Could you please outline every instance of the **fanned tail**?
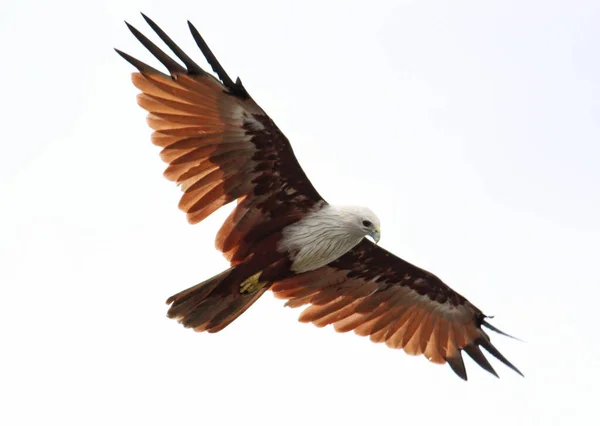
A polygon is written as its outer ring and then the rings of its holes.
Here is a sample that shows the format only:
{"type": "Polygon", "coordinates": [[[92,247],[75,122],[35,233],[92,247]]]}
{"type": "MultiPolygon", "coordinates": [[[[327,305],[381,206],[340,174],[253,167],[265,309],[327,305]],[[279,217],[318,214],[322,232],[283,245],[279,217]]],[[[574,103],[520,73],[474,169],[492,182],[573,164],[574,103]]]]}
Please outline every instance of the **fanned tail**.
{"type": "Polygon", "coordinates": [[[171,305],[167,314],[169,318],[177,319],[183,325],[196,331],[207,331],[211,333],[220,331],[232,322],[254,303],[269,287],[269,283],[261,283],[259,279],[260,273],[240,279],[236,275],[236,267],[233,267],[199,284],[170,297],[166,303],[171,305]]]}

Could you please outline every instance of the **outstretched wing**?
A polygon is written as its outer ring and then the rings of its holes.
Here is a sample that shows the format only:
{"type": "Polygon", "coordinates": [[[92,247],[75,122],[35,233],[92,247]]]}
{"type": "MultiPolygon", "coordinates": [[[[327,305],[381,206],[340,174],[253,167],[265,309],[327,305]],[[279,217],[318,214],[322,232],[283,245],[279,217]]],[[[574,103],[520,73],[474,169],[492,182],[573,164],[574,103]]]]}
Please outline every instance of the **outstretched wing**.
{"type": "Polygon", "coordinates": [[[191,224],[199,222],[227,203],[238,199],[238,205],[223,225],[217,236],[216,245],[233,264],[244,259],[258,241],[273,232],[294,221],[323,201],[298,164],[288,140],[261,108],[253,101],[239,79],[234,83],[223,69],[194,26],[188,22],[193,38],[219,79],[206,72],[176,45],[153,21],[143,15],[149,25],[184,65],[169,56],[131,25],[127,24],[133,35],[168,69],[168,75],[118,50],[119,54],[140,71],[132,75],[133,84],[143,92],[138,95],[138,104],[149,112],[147,122],[153,130],[152,142],[162,148],[161,157],[169,165],[163,175],[179,184],[184,193],[179,204],[191,224]]]}
{"type": "Polygon", "coordinates": [[[397,257],[367,240],[363,240],[360,244],[339,259],[320,269],[302,274],[274,284],[271,289],[278,298],[289,299],[285,306],[296,307],[311,304],[300,315],[300,322],[311,322],[320,327],[332,324],[337,332],[346,332],[354,330],[356,334],[369,337],[374,342],[384,342],[391,348],[403,348],[406,353],[413,355],[423,354],[432,362],[442,364],[447,362],[455,373],[466,381],[467,376],[461,353],[465,352],[483,368],[492,374],[497,375],[481,351],[481,347],[515,371],[521,374],[491,343],[482,326],[504,334],[487,322],[484,314],[461,295],[457,293],[432,274],[397,257]]]}

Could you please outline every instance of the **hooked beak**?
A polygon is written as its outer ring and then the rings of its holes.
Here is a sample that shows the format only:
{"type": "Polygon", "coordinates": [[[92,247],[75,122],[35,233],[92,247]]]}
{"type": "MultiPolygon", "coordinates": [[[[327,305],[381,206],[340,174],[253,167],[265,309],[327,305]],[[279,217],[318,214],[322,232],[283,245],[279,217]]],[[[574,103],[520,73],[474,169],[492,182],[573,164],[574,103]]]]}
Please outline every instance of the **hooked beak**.
{"type": "Polygon", "coordinates": [[[378,227],[376,228],[367,235],[372,238],[376,245],[379,242],[380,238],[380,228],[378,227]]]}

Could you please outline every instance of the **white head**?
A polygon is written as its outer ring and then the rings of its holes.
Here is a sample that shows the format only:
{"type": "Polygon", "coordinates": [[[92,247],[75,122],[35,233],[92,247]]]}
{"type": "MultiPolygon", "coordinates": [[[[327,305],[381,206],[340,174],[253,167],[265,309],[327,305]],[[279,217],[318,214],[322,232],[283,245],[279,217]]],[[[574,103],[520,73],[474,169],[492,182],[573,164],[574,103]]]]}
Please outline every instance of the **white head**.
{"type": "Polygon", "coordinates": [[[369,209],[365,207],[351,206],[342,206],[336,208],[341,216],[344,225],[347,231],[361,237],[370,236],[376,244],[380,239],[380,222],[378,217],[369,209]]]}
{"type": "Polygon", "coordinates": [[[278,247],[279,251],[290,253],[293,261],[291,269],[298,273],[316,269],[338,259],[362,241],[364,237],[369,236],[377,243],[380,238],[380,222],[376,215],[370,210],[364,207],[342,206],[334,206],[327,204],[308,214],[299,221],[285,227],[282,232],[283,236],[278,247]]]}

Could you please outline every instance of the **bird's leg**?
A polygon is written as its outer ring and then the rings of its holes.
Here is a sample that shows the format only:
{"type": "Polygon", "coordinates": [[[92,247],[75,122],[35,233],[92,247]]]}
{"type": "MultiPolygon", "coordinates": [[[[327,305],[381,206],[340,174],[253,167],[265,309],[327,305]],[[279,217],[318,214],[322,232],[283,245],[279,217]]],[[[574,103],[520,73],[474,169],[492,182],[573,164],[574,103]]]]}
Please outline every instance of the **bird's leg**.
{"type": "Polygon", "coordinates": [[[261,272],[259,272],[244,280],[240,285],[240,293],[244,294],[248,294],[253,293],[259,290],[265,286],[267,282],[260,282],[259,279],[261,272]]]}

